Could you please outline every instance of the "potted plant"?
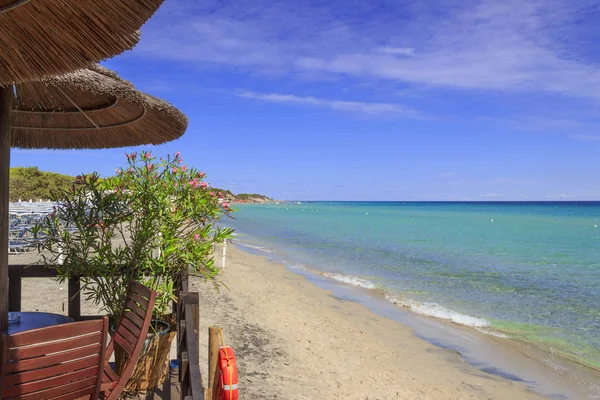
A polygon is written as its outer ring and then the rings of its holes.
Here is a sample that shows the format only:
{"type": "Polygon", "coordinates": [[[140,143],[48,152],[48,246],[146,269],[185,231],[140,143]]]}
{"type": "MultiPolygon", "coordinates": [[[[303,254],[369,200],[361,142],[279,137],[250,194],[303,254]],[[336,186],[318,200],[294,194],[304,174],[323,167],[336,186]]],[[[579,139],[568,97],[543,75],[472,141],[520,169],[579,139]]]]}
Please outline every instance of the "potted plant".
{"type": "Polygon", "coordinates": [[[229,205],[218,197],[204,180],[205,174],[183,164],[179,153],[158,160],[148,152],[142,152],[140,156],[135,153],[127,154],[127,167],[117,169],[116,176],[101,180],[97,174],[81,175],[69,190],[52,194],[57,204],[55,211],[34,229],[34,235],[39,238],[38,247],[45,263],[57,268],[59,280],[63,281],[71,277],[80,277],[85,298],[110,315],[113,324],[122,312],[128,283],[134,279],[157,291],[156,303],[153,311],[154,329],[153,348],[134,374],[140,382],[136,387],[132,382],[129,389],[144,389],[162,383],[162,373],[168,360],[170,343],[174,335],[172,304],[177,301],[176,291],[182,279],[189,275],[195,275],[213,281],[219,269],[215,266],[212,250],[215,243],[222,243],[234,231],[216,226],[220,218],[230,214],[229,205]],[[167,356],[152,357],[159,353],[167,356]]]}

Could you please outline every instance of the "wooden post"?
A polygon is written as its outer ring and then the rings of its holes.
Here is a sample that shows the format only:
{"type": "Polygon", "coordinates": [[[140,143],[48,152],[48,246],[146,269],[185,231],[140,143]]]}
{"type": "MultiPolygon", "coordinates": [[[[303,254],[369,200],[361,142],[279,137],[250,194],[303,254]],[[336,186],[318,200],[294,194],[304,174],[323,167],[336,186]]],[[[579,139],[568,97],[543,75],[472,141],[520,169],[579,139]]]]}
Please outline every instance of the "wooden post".
{"type": "Polygon", "coordinates": [[[80,279],[77,277],[71,277],[68,281],[68,315],[76,321],[79,321],[81,318],[81,310],[80,287],[80,279]]]}
{"type": "Polygon", "coordinates": [[[9,290],[8,294],[9,298],[8,306],[10,311],[15,312],[21,311],[22,293],[22,266],[9,266],[9,290]]]}
{"type": "Polygon", "coordinates": [[[10,168],[11,129],[10,120],[10,115],[12,107],[13,91],[12,85],[5,87],[0,87],[0,331],[5,331],[8,327],[8,295],[9,291],[8,282],[8,255],[9,233],[9,190],[10,168]]]}
{"type": "Polygon", "coordinates": [[[225,239],[225,240],[222,247],[222,252],[221,269],[221,273],[224,273],[224,271],[226,260],[227,243],[227,239],[225,239]]]}
{"type": "Polygon", "coordinates": [[[219,377],[217,372],[218,366],[218,356],[220,345],[220,328],[215,326],[209,326],[209,351],[208,358],[209,362],[208,377],[208,400],[217,400],[217,389],[219,382],[219,377]]]}

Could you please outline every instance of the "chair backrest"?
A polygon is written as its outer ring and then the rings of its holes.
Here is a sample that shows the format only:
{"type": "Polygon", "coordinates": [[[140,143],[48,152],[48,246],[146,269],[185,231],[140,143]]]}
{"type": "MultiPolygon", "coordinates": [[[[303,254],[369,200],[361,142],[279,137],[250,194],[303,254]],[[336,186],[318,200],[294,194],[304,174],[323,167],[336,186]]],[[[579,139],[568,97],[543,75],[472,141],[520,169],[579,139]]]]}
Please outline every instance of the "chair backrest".
{"type": "Polygon", "coordinates": [[[126,353],[127,357],[126,363],[121,369],[115,387],[110,390],[110,396],[105,396],[110,399],[115,398],[124,388],[132,374],[135,366],[142,353],[145,341],[150,325],[156,296],[156,292],[139,283],[132,281],[129,286],[125,302],[125,307],[112,338],[108,346],[107,351],[108,356],[112,355],[115,344],[119,346],[122,351],[126,353]]]}
{"type": "Polygon", "coordinates": [[[34,400],[55,399],[66,400],[83,398],[98,399],[105,356],[108,327],[108,317],[96,320],[70,323],[26,331],[10,335],[3,335],[1,339],[0,388],[0,398],[4,400],[13,399],[30,399],[34,400]]]}

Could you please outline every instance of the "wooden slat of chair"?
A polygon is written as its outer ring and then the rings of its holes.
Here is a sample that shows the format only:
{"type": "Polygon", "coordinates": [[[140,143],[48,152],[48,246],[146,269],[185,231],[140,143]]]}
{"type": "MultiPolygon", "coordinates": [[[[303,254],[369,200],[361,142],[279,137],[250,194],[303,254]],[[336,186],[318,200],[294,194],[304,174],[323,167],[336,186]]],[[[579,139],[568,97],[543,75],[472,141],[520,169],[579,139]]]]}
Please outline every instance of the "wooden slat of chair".
{"type": "Polygon", "coordinates": [[[68,373],[70,371],[82,369],[96,366],[99,362],[100,356],[95,357],[90,357],[69,363],[63,364],[49,368],[40,369],[11,375],[5,377],[4,382],[4,386],[11,386],[19,383],[30,382],[35,380],[48,378],[58,374],[68,373]]]}
{"type": "Polygon", "coordinates": [[[96,343],[96,345],[59,353],[55,353],[52,351],[53,354],[45,355],[31,359],[20,360],[16,359],[4,366],[6,373],[14,373],[35,370],[46,367],[51,367],[58,364],[67,363],[70,361],[99,354],[101,350],[100,347],[104,347],[100,343],[96,343]]]}
{"type": "Polygon", "coordinates": [[[9,359],[28,359],[51,353],[57,353],[61,351],[65,351],[90,345],[98,344],[101,339],[102,332],[98,332],[91,335],[87,335],[75,338],[69,338],[68,340],[54,341],[52,343],[48,343],[25,347],[16,348],[16,349],[9,350],[9,359]]]}
{"type": "Polygon", "coordinates": [[[128,319],[130,321],[140,329],[143,326],[144,320],[142,317],[140,317],[132,311],[128,310],[124,312],[124,317],[128,319]]]}
{"type": "Polygon", "coordinates": [[[24,400],[29,399],[33,400],[58,399],[64,400],[80,398],[97,399],[99,396],[106,351],[105,345],[108,332],[108,317],[102,319],[64,324],[22,332],[12,335],[3,335],[1,339],[0,382],[0,398],[7,400],[17,399],[24,400]]]}
{"type": "Polygon", "coordinates": [[[128,355],[133,353],[134,349],[134,347],[121,336],[120,332],[116,332],[113,336],[113,341],[119,345],[128,355]]]}
{"type": "Polygon", "coordinates": [[[115,345],[119,346],[127,355],[126,365],[122,369],[119,376],[106,361],[101,388],[106,400],[113,400],[117,399],[125,387],[142,352],[144,344],[149,328],[156,296],[156,292],[136,282],[132,281],[129,286],[125,302],[125,307],[115,332],[107,348],[107,360],[113,354],[115,345]]]}
{"type": "Polygon", "coordinates": [[[140,328],[133,324],[130,320],[126,318],[122,318],[120,322],[123,326],[125,328],[134,336],[138,336],[140,328]]]}
{"type": "Polygon", "coordinates": [[[131,311],[136,315],[140,317],[144,316],[146,310],[141,307],[134,302],[133,300],[129,299],[128,299],[126,303],[126,309],[130,310],[131,311]]]}
{"type": "Polygon", "coordinates": [[[141,307],[143,308],[147,308],[148,303],[148,299],[146,299],[135,293],[132,293],[130,299],[136,303],[141,307]]]}

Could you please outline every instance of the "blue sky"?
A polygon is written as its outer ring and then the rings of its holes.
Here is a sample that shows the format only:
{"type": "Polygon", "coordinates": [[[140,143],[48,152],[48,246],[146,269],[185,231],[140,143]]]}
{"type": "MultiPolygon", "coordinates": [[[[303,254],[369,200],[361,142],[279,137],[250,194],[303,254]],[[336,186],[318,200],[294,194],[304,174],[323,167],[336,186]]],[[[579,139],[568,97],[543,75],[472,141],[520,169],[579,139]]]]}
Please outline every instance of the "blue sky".
{"type": "MultiPolygon", "coordinates": [[[[186,162],[208,173],[208,182],[238,192],[261,192],[279,199],[318,200],[600,200],[600,46],[597,40],[600,34],[600,2],[583,0],[380,1],[280,1],[250,0],[204,1],[166,0],[159,12],[143,27],[141,43],[134,49],[105,63],[142,90],[170,101],[189,115],[189,131],[179,140],[152,149],[156,155],[181,151],[186,162]]],[[[38,165],[41,169],[73,174],[95,170],[107,176],[123,163],[125,149],[94,151],[63,151],[13,150],[12,165],[38,165]]]]}

